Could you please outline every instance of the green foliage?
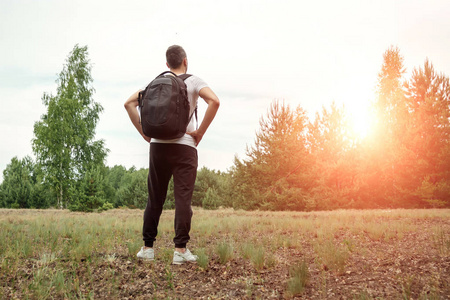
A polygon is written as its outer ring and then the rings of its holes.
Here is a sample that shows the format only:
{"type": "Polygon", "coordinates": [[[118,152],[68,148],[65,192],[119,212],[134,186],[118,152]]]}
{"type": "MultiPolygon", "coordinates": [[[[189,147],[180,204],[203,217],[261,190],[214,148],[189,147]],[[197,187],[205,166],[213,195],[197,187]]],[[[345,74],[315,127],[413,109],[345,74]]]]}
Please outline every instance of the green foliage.
{"type": "Polygon", "coordinates": [[[36,122],[34,126],[34,138],[32,142],[32,147],[44,175],[44,182],[50,187],[59,207],[65,207],[69,204],[71,187],[76,186],[77,181],[93,167],[103,165],[107,150],[105,149],[103,140],[94,140],[95,134],[95,128],[99,119],[99,115],[103,109],[101,105],[93,100],[94,89],[92,85],[91,68],[87,55],[87,47],[80,47],[76,45],[70,54],[57,81],[58,85],[56,96],[44,93],[42,100],[47,109],[47,113],[42,116],[40,121],[36,122]]]}
{"type": "Polygon", "coordinates": [[[198,266],[204,270],[207,270],[209,262],[209,258],[204,248],[201,248],[197,250],[196,253],[198,257],[197,262],[198,266]]]}
{"type": "MultiPolygon", "coordinates": [[[[329,108],[323,107],[313,120],[309,120],[305,111],[299,106],[293,109],[283,101],[275,100],[261,120],[254,144],[247,147],[245,159],[236,158],[229,172],[220,172],[203,167],[198,171],[191,205],[211,209],[226,207],[249,210],[303,211],[348,208],[391,208],[450,207],[450,83],[448,77],[435,71],[433,65],[427,59],[422,67],[414,69],[410,78],[405,78],[403,59],[398,48],[390,47],[383,55],[383,63],[378,77],[375,100],[371,104],[376,121],[371,135],[365,138],[358,138],[352,135],[345,107],[338,107],[334,102],[329,108]]],[[[147,183],[148,169],[127,169],[123,166],[105,167],[103,163],[107,153],[102,140],[94,141],[96,124],[103,109],[100,104],[94,101],[90,63],[87,56],[87,48],[76,45],[70,54],[57,80],[58,86],[56,95],[44,93],[42,100],[48,111],[35,124],[32,145],[36,158],[36,164],[29,156],[21,160],[15,157],[4,171],[3,181],[0,185],[0,207],[23,208],[67,207],[77,211],[102,211],[114,207],[145,208],[148,200],[147,183]]],[[[164,209],[175,209],[174,184],[172,179],[169,183],[164,209]]]]}
{"type": "Polygon", "coordinates": [[[204,198],[203,199],[202,203],[202,207],[206,209],[217,209],[220,202],[220,200],[219,196],[216,191],[214,187],[210,187],[212,188],[208,188],[204,198]]]}
{"type": "Polygon", "coordinates": [[[329,269],[334,271],[338,274],[343,274],[345,270],[345,266],[347,262],[349,255],[347,247],[341,245],[337,245],[331,240],[329,239],[325,241],[319,241],[315,246],[315,248],[318,258],[324,266],[324,268],[329,269]]]}
{"type": "Polygon", "coordinates": [[[316,206],[316,202],[312,195],[303,189],[295,186],[291,186],[286,178],[282,178],[277,180],[272,187],[270,194],[264,198],[265,202],[261,205],[261,209],[268,210],[285,211],[283,210],[296,211],[308,211],[313,210],[316,206]]]}
{"type": "Polygon", "coordinates": [[[333,209],[339,207],[343,207],[343,203],[348,203],[352,196],[352,189],[356,177],[359,171],[357,168],[357,154],[355,150],[355,144],[350,135],[348,121],[345,114],[344,107],[339,108],[333,103],[329,109],[323,108],[321,114],[316,114],[315,121],[308,124],[308,138],[310,146],[310,155],[314,162],[314,188],[310,191],[314,196],[316,209],[333,209]]]}
{"type": "MultiPolygon", "coordinates": [[[[147,183],[148,169],[144,169],[136,170],[134,167],[128,170],[122,166],[115,166],[112,168],[107,168],[102,189],[104,191],[105,199],[110,199],[115,207],[126,206],[132,208],[145,208],[147,203],[148,196],[147,183]]],[[[216,171],[203,167],[198,173],[195,185],[192,201],[192,205],[203,207],[207,209],[215,209],[221,206],[231,206],[229,198],[230,191],[229,186],[229,174],[216,171]]],[[[173,177],[169,182],[166,200],[163,207],[165,209],[175,209],[174,186],[173,177]]]]}
{"type": "Polygon", "coordinates": [[[173,209],[175,208],[175,204],[174,187],[174,182],[172,177],[170,181],[169,181],[167,193],[165,202],[163,206],[163,209],[173,209]]]}
{"type": "Polygon", "coordinates": [[[408,175],[407,179],[416,184],[413,186],[404,186],[405,190],[409,193],[413,193],[417,186],[422,185],[428,181],[429,187],[433,189],[433,195],[428,195],[427,199],[421,198],[430,204],[430,198],[437,200],[447,206],[450,206],[450,190],[447,188],[450,183],[450,85],[448,77],[435,71],[433,65],[426,59],[423,68],[414,68],[411,80],[407,84],[408,91],[406,99],[408,111],[410,116],[408,125],[407,138],[404,143],[406,148],[411,154],[407,163],[413,165],[413,170],[411,170],[404,176],[408,175]]]}
{"type": "Polygon", "coordinates": [[[0,207],[17,208],[45,208],[51,205],[51,201],[47,197],[46,191],[41,182],[42,180],[42,175],[38,167],[34,163],[30,157],[27,156],[21,160],[16,157],[14,157],[3,172],[3,181],[0,185],[0,207]]]}
{"type": "Polygon", "coordinates": [[[428,203],[432,207],[437,208],[441,207],[445,207],[446,202],[439,199],[438,192],[440,190],[444,190],[447,188],[445,183],[441,182],[437,183],[433,183],[429,175],[425,177],[420,186],[417,187],[415,194],[421,201],[428,203]]]}
{"type": "Polygon", "coordinates": [[[289,272],[290,278],[288,281],[288,285],[287,290],[293,295],[301,294],[304,290],[308,283],[310,279],[310,272],[309,272],[307,264],[303,261],[303,262],[297,264],[292,267],[291,268],[289,272]]]}
{"type": "Polygon", "coordinates": [[[72,211],[78,211],[91,212],[98,208],[101,208],[105,202],[105,198],[104,187],[105,182],[103,178],[102,170],[98,166],[97,168],[93,168],[86,172],[82,179],[75,188],[71,188],[70,192],[71,196],[71,203],[68,208],[72,211]]]}
{"type": "Polygon", "coordinates": [[[104,202],[102,207],[98,209],[99,213],[101,211],[104,211],[109,210],[114,208],[113,204],[112,204],[107,201],[105,202],[104,202]]]}
{"type": "Polygon", "coordinates": [[[117,191],[117,196],[115,204],[116,207],[121,206],[126,206],[132,208],[138,208],[142,209],[146,207],[148,196],[147,181],[148,173],[148,169],[141,169],[137,171],[133,170],[130,172],[125,173],[121,180],[121,184],[117,191]]]}
{"type": "Polygon", "coordinates": [[[125,183],[124,177],[128,174],[127,173],[131,172],[135,169],[133,168],[128,171],[125,167],[118,165],[113,166],[115,167],[105,167],[104,186],[105,197],[110,202],[117,207],[122,205],[119,203],[117,203],[117,195],[116,191],[125,183]]]}
{"type": "Polygon", "coordinates": [[[398,48],[391,47],[383,55],[384,61],[378,77],[376,97],[372,107],[375,121],[373,131],[367,138],[356,138],[352,134],[344,107],[339,108],[333,103],[329,109],[324,107],[311,123],[299,106],[295,111],[281,101],[274,101],[266,117],[261,119],[254,145],[247,148],[246,158],[241,160],[236,157],[230,173],[231,181],[228,185],[233,208],[275,210],[325,210],[343,208],[375,208],[398,207],[408,208],[429,207],[450,207],[450,83],[448,77],[435,71],[428,59],[422,68],[415,69],[410,80],[404,78],[403,58],[398,48]]]}
{"type": "Polygon", "coordinates": [[[220,207],[231,207],[232,205],[231,201],[230,182],[231,177],[228,173],[224,173],[219,171],[211,170],[205,167],[202,167],[197,174],[194,191],[192,199],[192,205],[196,206],[200,206],[206,209],[216,209],[220,207]]]}
{"type": "Polygon", "coordinates": [[[262,118],[260,122],[260,129],[256,136],[255,145],[246,149],[248,160],[240,161],[237,157],[232,172],[232,181],[231,186],[233,186],[232,197],[234,201],[233,205],[235,208],[252,209],[264,208],[281,210],[294,209],[302,210],[302,204],[297,203],[295,194],[300,191],[309,200],[308,189],[312,182],[311,169],[312,164],[307,146],[307,120],[306,113],[299,107],[294,110],[280,101],[273,101],[266,118],[262,118]]]}
{"type": "Polygon", "coordinates": [[[230,243],[230,242],[224,240],[220,242],[219,242],[216,247],[219,258],[220,265],[221,264],[225,264],[233,258],[233,247],[230,243]]]}

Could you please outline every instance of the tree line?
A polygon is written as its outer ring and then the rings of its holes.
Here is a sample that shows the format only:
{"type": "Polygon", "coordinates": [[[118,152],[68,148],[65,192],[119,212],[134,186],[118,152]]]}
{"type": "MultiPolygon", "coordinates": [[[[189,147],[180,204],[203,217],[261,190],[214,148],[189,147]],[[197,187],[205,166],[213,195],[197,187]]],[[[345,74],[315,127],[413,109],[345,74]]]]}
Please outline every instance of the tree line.
{"type": "Polygon", "coordinates": [[[250,209],[291,210],[321,210],[343,208],[393,208],[450,207],[450,86],[448,77],[435,71],[433,65],[427,59],[422,67],[414,68],[410,79],[405,78],[403,59],[398,48],[391,47],[383,54],[383,65],[378,76],[376,100],[373,104],[372,112],[375,116],[374,132],[366,139],[356,139],[350,134],[344,109],[333,104],[330,108],[324,108],[313,121],[308,120],[305,111],[300,107],[293,109],[279,101],[272,104],[266,117],[261,119],[260,130],[256,135],[255,143],[247,149],[245,160],[236,159],[232,171],[235,206],[250,209]]]}
{"type": "MultiPolygon", "coordinates": [[[[67,194],[67,202],[62,206],[73,211],[101,211],[113,208],[133,208],[144,209],[147,203],[147,181],[148,169],[137,169],[133,167],[128,169],[120,165],[114,167],[102,166],[88,172],[75,184],[75,188],[70,188],[67,194]]],[[[9,208],[60,208],[60,203],[55,192],[48,188],[43,180],[42,169],[27,155],[23,160],[14,157],[3,172],[5,178],[0,186],[0,207],[9,208]]],[[[226,195],[225,186],[230,177],[228,173],[213,170],[203,167],[198,173],[192,200],[193,205],[210,209],[214,209],[220,206],[229,206],[220,195],[226,195]]],[[[169,184],[168,194],[163,208],[168,209],[175,209],[175,201],[173,191],[173,179],[169,184]]]]}
{"type": "MultiPolygon", "coordinates": [[[[448,77],[435,71],[432,63],[426,60],[423,66],[414,69],[410,78],[405,78],[403,59],[398,48],[390,47],[384,54],[376,89],[376,98],[371,109],[376,121],[373,132],[365,138],[357,138],[351,134],[345,109],[334,104],[318,113],[312,121],[302,107],[292,108],[283,101],[275,100],[260,121],[260,127],[253,144],[248,146],[243,160],[236,157],[227,173],[203,168],[198,171],[192,204],[209,209],[232,207],[236,209],[287,210],[305,211],[344,208],[393,208],[450,207],[450,86],[448,77]]],[[[57,81],[58,85],[56,96],[44,93],[42,100],[48,111],[34,127],[33,151],[37,160],[13,158],[4,171],[3,181],[0,185],[0,207],[17,208],[40,208],[55,207],[81,211],[100,211],[116,207],[145,208],[147,201],[147,169],[126,168],[122,166],[107,167],[104,162],[108,152],[102,140],[94,140],[96,124],[103,109],[93,98],[94,90],[90,73],[91,68],[86,47],[76,45],[70,54],[57,81]]],[[[165,208],[174,208],[173,186],[170,182],[165,208]]]]}

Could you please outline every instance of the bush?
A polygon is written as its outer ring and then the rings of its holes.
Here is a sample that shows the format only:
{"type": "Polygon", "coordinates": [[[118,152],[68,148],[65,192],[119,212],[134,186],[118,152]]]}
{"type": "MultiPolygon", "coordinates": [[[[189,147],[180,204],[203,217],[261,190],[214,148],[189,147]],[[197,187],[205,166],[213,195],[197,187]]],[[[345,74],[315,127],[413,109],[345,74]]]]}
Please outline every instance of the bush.
{"type": "Polygon", "coordinates": [[[124,178],[126,183],[121,186],[117,191],[117,198],[115,206],[127,206],[131,208],[138,208],[142,209],[146,207],[148,196],[147,183],[148,169],[141,169],[137,171],[135,171],[125,176],[128,178],[124,178]]]}
{"type": "Polygon", "coordinates": [[[103,205],[103,206],[98,209],[98,212],[100,212],[112,209],[114,208],[113,204],[110,203],[106,201],[103,205]]]}
{"type": "Polygon", "coordinates": [[[217,193],[215,188],[213,187],[209,187],[211,188],[208,188],[204,198],[203,197],[202,203],[202,207],[205,209],[217,209],[220,205],[221,201],[219,196],[217,193]]]}

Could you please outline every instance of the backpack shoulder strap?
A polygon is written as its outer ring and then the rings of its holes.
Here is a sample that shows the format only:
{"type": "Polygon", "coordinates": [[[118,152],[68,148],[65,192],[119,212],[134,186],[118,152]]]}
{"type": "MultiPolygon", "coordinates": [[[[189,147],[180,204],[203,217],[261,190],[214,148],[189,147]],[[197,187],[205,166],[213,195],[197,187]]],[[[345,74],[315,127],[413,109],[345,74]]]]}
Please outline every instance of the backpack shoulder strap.
{"type": "Polygon", "coordinates": [[[156,77],[159,77],[168,73],[170,73],[175,76],[178,76],[176,74],[171,71],[164,71],[166,72],[162,72],[162,73],[156,77]]]}
{"type": "MultiPolygon", "coordinates": [[[[177,76],[182,79],[184,81],[188,78],[192,76],[192,74],[182,74],[177,76]]],[[[193,113],[194,115],[195,113],[196,125],[197,130],[198,128],[198,121],[197,110],[198,106],[197,105],[193,113]]],[[[192,118],[192,114],[190,118],[190,119],[192,118]]]]}
{"type": "Polygon", "coordinates": [[[192,76],[191,74],[182,74],[177,76],[182,79],[184,81],[188,78],[192,76]]]}

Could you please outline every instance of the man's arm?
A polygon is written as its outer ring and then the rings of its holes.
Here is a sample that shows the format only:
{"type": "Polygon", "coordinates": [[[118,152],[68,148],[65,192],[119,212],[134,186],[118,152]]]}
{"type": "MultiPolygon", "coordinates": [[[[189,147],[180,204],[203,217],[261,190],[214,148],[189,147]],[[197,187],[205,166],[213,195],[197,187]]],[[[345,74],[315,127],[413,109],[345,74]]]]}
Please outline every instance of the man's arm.
{"type": "Polygon", "coordinates": [[[144,135],[141,124],[140,123],[140,117],[137,108],[139,104],[138,101],[138,96],[140,91],[137,91],[128,98],[124,105],[125,109],[126,109],[131,121],[135,127],[144,139],[148,142],[150,142],[150,138],[144,135]]]}
{"type": "Polygon", "coordinates": [[[206,102],[208,106],[206,110],[205,115],[202,122],[197,130],[190,132],[186,132],[190,135],[195,139],[197,146],[202,139],[202,138],[215,116],[220,105],[220,101],[213,91],[208,87],[203,87],[199,92],[199,96],[206,102]]]}

